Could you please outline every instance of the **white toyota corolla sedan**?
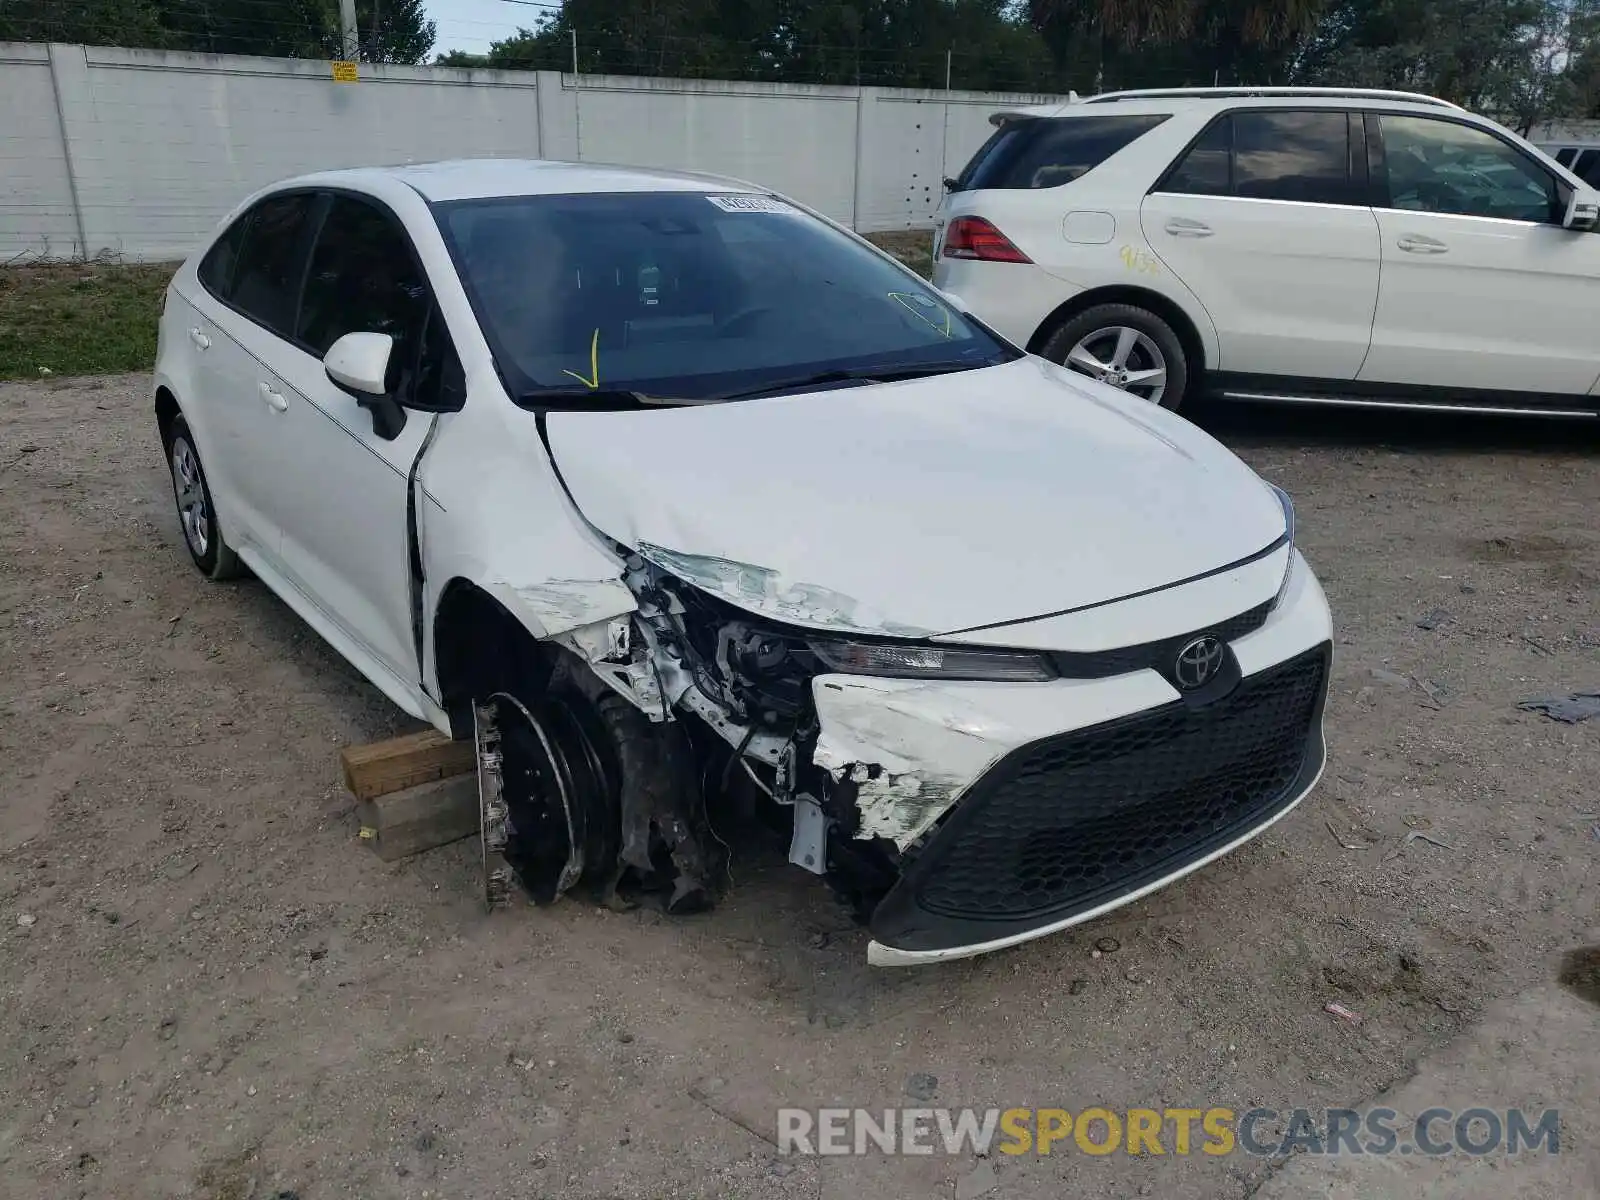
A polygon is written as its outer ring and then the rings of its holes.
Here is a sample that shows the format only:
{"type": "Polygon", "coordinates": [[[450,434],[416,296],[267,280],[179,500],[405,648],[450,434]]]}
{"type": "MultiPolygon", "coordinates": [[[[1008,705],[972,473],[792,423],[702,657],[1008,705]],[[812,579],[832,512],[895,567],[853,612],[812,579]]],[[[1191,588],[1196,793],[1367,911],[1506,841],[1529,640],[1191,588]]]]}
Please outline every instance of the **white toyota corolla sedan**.
{"type": "Polygon", "coordinates": [[[871,928],[870,961],[904,965],[990,952],[1085,921],[1177,879],[1245,842],[1294,808],[1320,774],[1332,630],[1323,591],[1296,549],[1290,501],[1205,434],[1163,409],[1020,352],[892,259],[798,203],[739,182],[692,175],[540,162],[484,161],[334,172],[287,181],[250,197],[176,276],[166,297],[153,399],[190,557],[213,580],[250,569],[402,709],[478,746],[490,898],[514,880],[541,903],[577,887],[606,899],[656,893],[672,913],[706,906],[725,884],[728,852],[713,826],[729,811],[767,818],[788,841],[791,862],[828,880],[871,928]]]}

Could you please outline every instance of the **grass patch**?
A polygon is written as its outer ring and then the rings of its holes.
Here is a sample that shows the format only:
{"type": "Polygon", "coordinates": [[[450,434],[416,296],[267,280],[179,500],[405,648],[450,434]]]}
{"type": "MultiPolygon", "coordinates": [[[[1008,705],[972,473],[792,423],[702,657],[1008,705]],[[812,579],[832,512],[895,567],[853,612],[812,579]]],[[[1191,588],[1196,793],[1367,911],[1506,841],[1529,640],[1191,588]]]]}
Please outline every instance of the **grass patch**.
{"type": "Polygon", "coordinates": [[[924,278],[931,278],[932,262],[932,231],[924,229],[870,234],[867,238],[880,248],[893,255],[924,278]]]}
{"type": "Polygon", "coordinates": [[[27,265],[0,268],[0,380],[150,370],[155,362],[158,324],[165,288],[176,268],[171,264],[114,264],[92,263],[27,265]]]}

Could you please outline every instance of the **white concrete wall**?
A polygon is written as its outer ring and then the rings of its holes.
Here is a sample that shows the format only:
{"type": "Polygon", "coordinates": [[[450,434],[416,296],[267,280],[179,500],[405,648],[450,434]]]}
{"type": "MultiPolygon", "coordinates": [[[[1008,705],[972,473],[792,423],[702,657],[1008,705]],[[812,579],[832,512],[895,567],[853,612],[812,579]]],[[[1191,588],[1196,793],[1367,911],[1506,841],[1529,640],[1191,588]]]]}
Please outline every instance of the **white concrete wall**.
{"type": "Polygon", "coordinates": [[[712,171],[778,188],[865,232],[926,225],[940,200],[942,176],[955,173],[990,132],[987,117],[996,108],[1051,101],[1050,97],[592,76],[513,72],[363,65],[358,85],[335,84],[326,62],[0,42],[0,263],[35,256],[66,257],[110,252],[135,259],[184,256],[240,198],[264,183],[312,170],[469,156],[549,157],[712,171]]]}
{"type": "Polygon", "coordinates": [[[30,250],[55,256],[74,256],[82,250],[48,54],[44,46],[19,46],[0,44],[0,264],[30,250]]]}
{"type": "Polygon", "coordinates": [[[1600,146],[1600,120],[1563,120],[1548,123],[1533,130],[1528,139],[1537,145],[1558,147],[1565,145],[1600,146]]]}

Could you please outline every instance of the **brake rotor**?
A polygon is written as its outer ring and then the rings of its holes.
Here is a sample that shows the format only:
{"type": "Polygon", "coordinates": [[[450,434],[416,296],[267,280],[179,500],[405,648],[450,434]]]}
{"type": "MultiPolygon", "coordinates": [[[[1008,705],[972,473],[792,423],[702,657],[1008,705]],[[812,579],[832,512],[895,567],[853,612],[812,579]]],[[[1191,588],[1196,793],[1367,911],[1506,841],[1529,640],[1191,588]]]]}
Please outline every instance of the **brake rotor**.
{"type": "Polygon", "coordinates": [[[617,849],[617,788],[596,745],[593,728],[560,699],[546,698],[528,705],[507,693],[497,693],[475,707],[480,792],[484,893],[486,905],[491,909],[511,903],[513,881],[537,904],[550,904],[588,875],[607,878],[614,873],[617,849]]]}

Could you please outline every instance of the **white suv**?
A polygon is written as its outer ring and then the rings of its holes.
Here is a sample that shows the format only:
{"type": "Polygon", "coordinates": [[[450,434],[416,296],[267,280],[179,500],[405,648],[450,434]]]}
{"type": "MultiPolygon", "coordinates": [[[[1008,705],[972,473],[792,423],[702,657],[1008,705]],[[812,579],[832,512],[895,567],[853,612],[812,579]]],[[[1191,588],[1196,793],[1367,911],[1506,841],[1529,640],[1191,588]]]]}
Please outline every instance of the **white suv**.
{"type": "Polygon", "coordinates": [[[1381,407],[1426,406],[1600,416],[1600,348],[1594,319],[1600,308],[1600,194],[1551,158],[1491,121],[1429,96],[1350,89],[1194,89],[1107,94],[1063,105],[994,114],[996,131],[949,187],[936,227],[934,283],[1019,346],[1170,408],[1192,395],[1381,407]]]}

